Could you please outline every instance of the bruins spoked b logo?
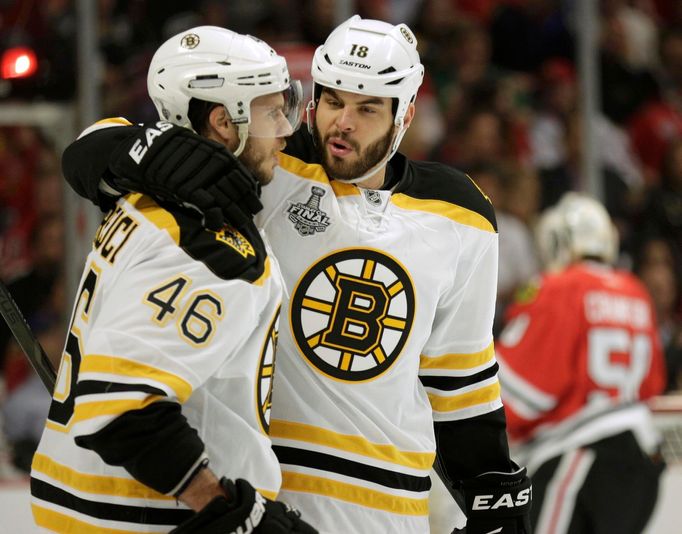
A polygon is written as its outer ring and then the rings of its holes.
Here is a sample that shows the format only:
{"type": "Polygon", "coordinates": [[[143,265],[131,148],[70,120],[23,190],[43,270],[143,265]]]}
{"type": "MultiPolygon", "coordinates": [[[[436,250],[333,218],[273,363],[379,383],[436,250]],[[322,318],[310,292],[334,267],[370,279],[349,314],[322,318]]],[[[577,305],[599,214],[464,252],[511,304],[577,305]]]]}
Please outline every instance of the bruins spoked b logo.
{"type": "Polygon", "coordinates": [[[265,434],[269,433],[271,407],[272,387],[275,365],[275,357],[278,335],[280,309],[279,306],[271,322],[261,352],[257,387],[256,387],[259,419],[265,434]]]}
{"type": "Polygon", "coordinates": [[[358,381],[374,378],[387,370],[399,356],[408,338],[413,322],[415,303],[413,284],[404,267],[385,253],[370,249],[346,249],[330,254],[311,267],[301,278],[291,299],[290,316],[293,335],[300,351],[313,366],[328,375],[341,380],[358,381]]]}

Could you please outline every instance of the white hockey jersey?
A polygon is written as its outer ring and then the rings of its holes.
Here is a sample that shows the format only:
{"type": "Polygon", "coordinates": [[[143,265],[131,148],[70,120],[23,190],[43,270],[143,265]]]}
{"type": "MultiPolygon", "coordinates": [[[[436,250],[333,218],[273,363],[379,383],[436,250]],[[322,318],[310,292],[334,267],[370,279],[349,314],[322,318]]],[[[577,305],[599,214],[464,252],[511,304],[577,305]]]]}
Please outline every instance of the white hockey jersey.
{"type": "MultiPolygon", "coordinates": [[[[142,194],[132,194],[120,200],[99,229],[83,275],[47,423],[34,460],[31,474],[32,510],[38,526],[61,533],[167,532],[192,513],[172,496],[182,482],[163,494],[137,481],[125,468],[105,463],[98,453],[76,445],[76,440],[95,434],[122,416],[160,402],[182,404],[182,412],[202,440],[213,471],[219,476],[246,479],[270,499],[276,497],[282,476],[268,436],[271,388],[282,286],[278,267],[254,225],[241,232],[228,228],[217,233],[202,229],[199,221],[180,210],[167,211],[142,194]]],[[[174,466],[158,465],[159,479],[174,466]]],[[[160,445],[172,449],[179,444],[168,442],[160,445]]],[[[129,431],[142,432],[146,429],[127,427],[129,431]]]]}
{"type": "Polygon", "coordinates": [[[320,165],[307,163],[283,153],[274,179],[263,191],[263,209],[256,221],[264,228],[280,264],[289,298],[285,300],[273,396],[273,416],[270,434],[283,471],[281,499],[301,509],[304,518],[325,534],[375,534],[381,532],[425,534],[428,530],[429,471],[436,455],[433,422],[469,418],[501,408],[492,333],[497,273],[497,236],[491,204],[469,178],[441,164],[409,162],[397,192],[369,190],[329,180],[320,165]]]}

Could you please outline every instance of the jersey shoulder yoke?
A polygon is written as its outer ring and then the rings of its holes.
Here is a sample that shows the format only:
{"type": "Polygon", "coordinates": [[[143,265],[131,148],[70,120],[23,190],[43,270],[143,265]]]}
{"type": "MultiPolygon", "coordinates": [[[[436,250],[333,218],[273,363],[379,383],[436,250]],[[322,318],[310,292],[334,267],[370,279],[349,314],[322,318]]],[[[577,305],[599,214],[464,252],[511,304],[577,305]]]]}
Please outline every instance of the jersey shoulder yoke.
{"type": "Polygon", "coordinates": [[[139,213],[159,229],[167,232],[176,245],[196,261],[200,262],[221,279],[242,279],[252,283],[257,282],[267,273],[269,263],[265,246],[253,222],[241,231],[228,226],[217,232],[204,229],[200,220],[195,214],[172,205],[160,205],[149,196],[138,194],[131,194],[126,197],[139,213]]]}
{"type": "Polygon", "coordinates": [[[410,175],[408,185],[400,190],[401,194],[416,202],[415,208],[439,213],[461,223],[491,232],[497,232],[497,226],[494,209],[489,199],[469,176],[449,166],[435,162],[409,161],[407,171],[410,175]]]}

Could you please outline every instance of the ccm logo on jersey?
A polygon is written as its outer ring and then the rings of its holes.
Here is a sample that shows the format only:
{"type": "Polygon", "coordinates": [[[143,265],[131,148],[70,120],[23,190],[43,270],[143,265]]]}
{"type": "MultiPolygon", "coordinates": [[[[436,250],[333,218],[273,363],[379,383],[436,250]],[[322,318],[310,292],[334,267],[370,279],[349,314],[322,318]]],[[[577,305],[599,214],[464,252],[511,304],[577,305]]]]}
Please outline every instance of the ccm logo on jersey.
{"type": "Polygon", "coordinates": [[[138,164],[139,164],[146,153],[153,143],[155,138],[159,136],[164,132],[172,128],[174,124],[164,121],[160,121],[155,124],[156,128],[151,128],[153,127],[146,128],[145,133],[146,144],[143,144],[142,140],[138,138],[130,149],[129,154],[132,159],[138,164]]]}
{"type": "Polygon", "coordinates": [[[495,496],[493,495],[476,495],[473,502],[472,510],[492,510],[500,508],[512,508],[524,506],[530,502],[531,488],[527,488],[516,494],[516,501],[511,494],[507,493],[502,494],[500,498],[493,503],[492,501],[495,496]]]}

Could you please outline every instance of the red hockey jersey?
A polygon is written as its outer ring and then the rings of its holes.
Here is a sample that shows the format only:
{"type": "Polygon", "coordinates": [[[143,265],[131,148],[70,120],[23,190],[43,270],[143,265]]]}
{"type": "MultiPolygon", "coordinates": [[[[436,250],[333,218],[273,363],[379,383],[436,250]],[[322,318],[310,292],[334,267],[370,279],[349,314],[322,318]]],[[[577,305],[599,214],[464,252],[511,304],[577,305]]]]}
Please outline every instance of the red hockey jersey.
{"type": "Polygon", "coordinates": [[[504,329],[496,346],[510,437],[515,441],[551,449],[552,455],[569,446],[585,444],[628,429],[633,430],[646,449],[655,441],[647,412],[641,401],[661,392],[665,383],[665,366],[652,303],[646,289],[632,274],[591,262],[584,262],[570,267],[561,273],[544,277],[509,308],[504,329]]]}

